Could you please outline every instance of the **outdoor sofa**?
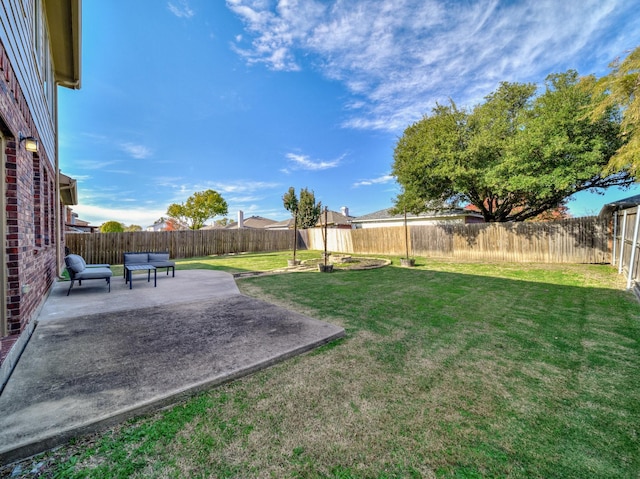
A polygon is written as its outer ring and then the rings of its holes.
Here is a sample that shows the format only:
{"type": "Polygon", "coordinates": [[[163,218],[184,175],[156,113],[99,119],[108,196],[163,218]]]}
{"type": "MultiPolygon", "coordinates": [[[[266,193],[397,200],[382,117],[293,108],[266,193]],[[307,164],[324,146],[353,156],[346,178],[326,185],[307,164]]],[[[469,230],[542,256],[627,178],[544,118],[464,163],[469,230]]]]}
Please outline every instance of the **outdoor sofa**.
{"type": "Polygon", "coordinates": [[[123,266],[124,264],[123,273],[124,277],[126,280],[127,271],[126,266],[131,265],[150,265],[155,267],[156,269],[161,268],[166,268],[167,276],[170,268],[172,271],[172,276],[175,277],[175,262],[170,260],[170,254],[167,252],[126,252],[124,255],[123,266]]]}
{"type": "Polygon", "coordinates": [[[78,280],[80,287],[82,284],[82,280],[95,279],[105,279],[108,285],[108,292],[110,292],[110,282],[112,275],[112,271],[109,264],[87,264],[82,256],[74,254],[70,254],[65,257],[66,268],[70,276],[71,282],[67,295],[68,296],[76,280],[78,280]]]}

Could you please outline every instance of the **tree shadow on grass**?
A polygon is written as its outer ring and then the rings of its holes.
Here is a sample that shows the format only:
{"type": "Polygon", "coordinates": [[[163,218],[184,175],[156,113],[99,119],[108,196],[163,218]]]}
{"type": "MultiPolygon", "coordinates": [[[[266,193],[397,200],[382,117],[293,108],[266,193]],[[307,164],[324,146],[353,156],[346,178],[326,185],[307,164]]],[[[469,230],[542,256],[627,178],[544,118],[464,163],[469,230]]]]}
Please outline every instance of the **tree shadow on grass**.
{"type": "MultiPolygon", "coordinates": [[[[636,380],[640,371],[640,306],[630,292],[603,286],[587,275],[600,273],[595,269],[584,275],[557,270],[499,271],[504,275],[521,275],[509,278],[478,274],[392,267],[368,271],[345,271],[328,276],[309,273],[251,278],[238,284],[250,294],[260,291],[261,297],[299,309],[319,319],[341,321],[348,333],[342,352],[367,384],[357,385],[357,374],[351,379],[350,388],[364,388],[371,399],[384,395],[387,389],[398,391],[387,407],[393,409],[397,423],[438,435],[446,450],[433,453],[444,462],[443,471],[453,474],[461,467],[484,472],[487,476],[500,476],[516,470],[539,477],[558,477],[558,471],[566,471],[569,477],[629,477],[640,465],[633,443],[640,415],[640,383],[636,380]],[[438,426],[427,421],[432,411],[438,411],[438,426]],[[375,371],[376,379],[368,378],[366,371],[375,371]]],[[[408,464],[419,464],[420,448],[402,450],[408,464]]]]}

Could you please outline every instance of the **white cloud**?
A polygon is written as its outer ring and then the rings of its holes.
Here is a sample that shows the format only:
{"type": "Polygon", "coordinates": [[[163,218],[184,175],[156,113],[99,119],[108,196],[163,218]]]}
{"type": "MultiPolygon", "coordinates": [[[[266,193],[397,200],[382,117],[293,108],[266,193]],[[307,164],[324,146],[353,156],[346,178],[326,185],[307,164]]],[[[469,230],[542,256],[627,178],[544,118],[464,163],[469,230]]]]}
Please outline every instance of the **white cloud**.
{"type": "Polygon", "coordinates": [[[496,0],[474,0],[467,2],[452,0],[343,0],[326,1],[306,0],[227,0],[227,7],[244,21],[246,33],[238,39],[234,49],[250,63],[262,63],[275,70],[299,70],[307,61],[327,77],[343,82],[353,95],[344,105],[350,116],[343,122],[346,127],[398,131],[420,118],[438,102],[447,102],[450,97],[460,104],[470,106],[495,89],[500,81],[523,81],[541,83],[548,74],[574,68],[585,75],[593,72],[580,70],[583,61],[588,69],[597,65],[604,73],[608,63],[626,49],[636,47],[640,20],[633,3],[625,0],[586,0],[582,2],[558,2],[554,0],[503,2],[496,0]],[[240,39],[252,43],[241,46],[240,39]]]}
{"type": "Polygon", "coordinates": [[[248,196],[237,196],[229,197],[228,200],[229,202],[240,203],[249,203],[261,201],[264,198],[260,196],[250,195],[246,195],[248,196]]]}
{"type": "Polygon", "coordinates": [[[247,180],[246,181],[240,180],[236,180],[231,182],[217,182],[209,183],[208,189],[209,187],[221,193],[234,194],[245,194],[264,191],[265,190],[277,188],[281,186],[280,184],[272,182],[267,182],[247,180]]]}
{"type": "Polygon", "coordinates": [[[390,183],[396,179],[390,175],[384,175],[377,178],[361,180],[353,184],[353,187],[367,186],[390,183]]]}
{"type": "Polygon", "coordinates": [[[248,180],[236,180],[225,182],[213,182],[209,181],[201,183],[185,183],[185,178],[175,177],[158,177],[154,178],[155,184],[163,187],[169,198],[168,203],[179,202],[183,202],[195,192],[213,189],[222,195],[225,200],[229,201],[229,195],[242,195],[247,196],[282,187],[279,183],[248,180]]]}
{"type": "Polygon", "coordinates": [[[126,153],[132,157],[136,159],[145,159],[151,156],[152,152],[148,147],[128,142],[120,143],[120,148],[126,153]]]}
{"type": "MultiPolygon", "coordinates": [[[[72,165],[74,170],[94,170],[105,169],[106,167],[119,164],[121,162],[117,160],[109,160],[111,161],[99,160],[82,159],[80,160],[75,160],[72,165]]],[[[82,175],[71,174],[71,176],[77,179],[82,175]]]]}
{"type": "Polygon", "coordinates": [[[316,171],[328,169],[337,167],[344,156],[334,160],[330,161],[315,161],[310,159],[307,155],[302,155],[293,153],[289,153],[285,155],[289,161],[293,164],[292,169],[298,169],[316,171]]]}
{"type": "Polygon", "coordinates": [[[133,207],[129,206],[115,207],[106,207],[84,204],[80,204],[72,207],[74,212],[78,214],[80,219],[87,221],[92,225],[99,226],[105,222],[113,220],[123,223],[126,225],[135,224],[145,227],[151,225],[157,219],[162,216],[166,216],[166,209],[154,209],[147,207],[133,207]]]}
{"type": "Polygon", "coordinates": [[[170,12],[174,15],[179,18],[190,18],[194,16],[194,11],[190,7],[187,0],[178,0],[178,2],[168,2],[167,6],[170,12]]]}
{"type": "Polygon", "coordinates": [[[271,3],[263,0],[227,0],[227,6],[245,22],[248,31],[254,35],[251,49],[245,49],[235,46],[236,51],[247,59],[249,63],[264,63],[274,70],[283,70],[294,71],[300,68],[295,58],[294,50],[299,42],[310,34],[317,23],[317,19],[322,17],[326,7],[321,3],[311,0],[278,0],[275,11],[271,11],[271,3]]]}

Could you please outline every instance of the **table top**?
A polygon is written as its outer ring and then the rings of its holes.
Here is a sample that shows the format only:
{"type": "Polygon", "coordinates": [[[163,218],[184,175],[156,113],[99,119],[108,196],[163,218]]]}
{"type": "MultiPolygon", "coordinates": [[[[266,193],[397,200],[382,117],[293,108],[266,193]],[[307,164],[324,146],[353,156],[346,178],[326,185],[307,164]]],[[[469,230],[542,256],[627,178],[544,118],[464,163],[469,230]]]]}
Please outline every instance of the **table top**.
{"type": "Polygon", "coordinates": [[[125,265],[126,270],[154,270],[157,268],[156,267],[150,264],[134,264],[130,265],[125,265]]]}

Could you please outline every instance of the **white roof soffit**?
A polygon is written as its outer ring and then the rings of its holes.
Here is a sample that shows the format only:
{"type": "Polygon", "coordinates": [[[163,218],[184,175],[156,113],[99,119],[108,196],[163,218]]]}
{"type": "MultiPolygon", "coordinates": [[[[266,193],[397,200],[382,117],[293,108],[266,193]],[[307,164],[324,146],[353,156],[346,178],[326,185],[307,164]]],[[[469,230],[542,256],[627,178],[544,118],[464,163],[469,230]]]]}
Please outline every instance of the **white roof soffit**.
{"type": "Polygon", "coordinates": [[[77,180],[70,177],[61,173],[59,175],[59,188],[61,200],[64,205],[78,205],[77,180]]]}
{"type": "Polygon", "coordinates": [[[45,0],[45,7],[53,57],[55,81],[60,85],[72,89],[79,89],[81,82],[81,0],[45,0]]]}

